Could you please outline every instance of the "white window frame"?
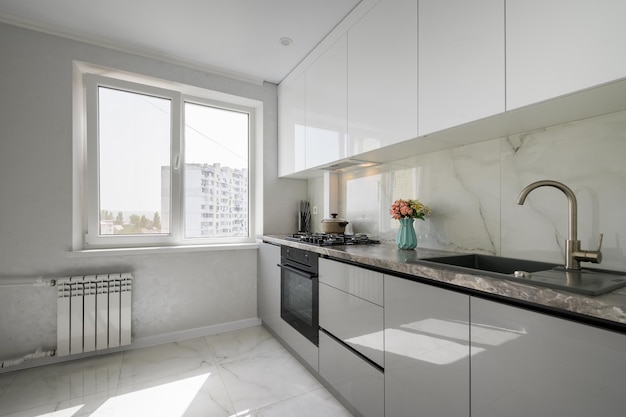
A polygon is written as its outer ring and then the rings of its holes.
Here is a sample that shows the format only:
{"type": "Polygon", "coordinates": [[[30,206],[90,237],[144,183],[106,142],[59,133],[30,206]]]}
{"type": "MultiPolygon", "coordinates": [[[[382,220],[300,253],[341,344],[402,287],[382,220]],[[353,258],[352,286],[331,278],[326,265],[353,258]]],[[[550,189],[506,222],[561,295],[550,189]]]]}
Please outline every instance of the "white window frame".
{"type": "Polygon", "coordinates": [[[118,77],[110,77],[84,72],[82,79],[84,98],[83,115],[85,123],[83,143],[85,151],[83,158],[83,237],[83,249],[179,246],[189,246],[251,243],[255,242],[255,172],[255,134],[258,130],[255,107],[246,105],[246,99],[195,87],[185,86],[161,80],[145,79],[135,75],[118,77]],[[172,103],[171,127],[170,182],[170,229],[168,234],[114,235],[100,235],[98,170],[98,90],[100,86],[112,88],[169,99],[172,103]],[[184,234],[184,120],[183,109],[186,102],[246,113],[249,115],[248,124],[248,237],[185,238],[184,234]],[[194,94],[186,94],[187,90],[194,94]],[[233,101],[225,101],[232,97],[233,101]]]}

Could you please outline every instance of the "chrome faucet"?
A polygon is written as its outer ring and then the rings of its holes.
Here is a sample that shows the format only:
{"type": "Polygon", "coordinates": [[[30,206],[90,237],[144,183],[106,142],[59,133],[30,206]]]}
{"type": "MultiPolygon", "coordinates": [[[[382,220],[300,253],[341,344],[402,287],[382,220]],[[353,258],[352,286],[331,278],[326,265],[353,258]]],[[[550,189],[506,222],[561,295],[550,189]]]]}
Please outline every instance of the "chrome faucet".
{"type": "Polygon", "coordinates": [[[569,228],[568,237],[566,241],[565,269],[580,270],[580,262],[585,262],[600,263],[602,260],[601,245],[602,247],[603,234],[600,234],[598,249],[595,251],[589,251],[581,250],[581,243],[577,238],[577,200],[572,190],[568,187],[560,182],[549,180],[542,180],[533,183],[525,187],[520,193],[517,200],[517,204],[523,205],[528,194],[535,189],[544,186],[549,186],[554,187],[562,191],[566,196],[568,200],[568,214],[569,228]]]}

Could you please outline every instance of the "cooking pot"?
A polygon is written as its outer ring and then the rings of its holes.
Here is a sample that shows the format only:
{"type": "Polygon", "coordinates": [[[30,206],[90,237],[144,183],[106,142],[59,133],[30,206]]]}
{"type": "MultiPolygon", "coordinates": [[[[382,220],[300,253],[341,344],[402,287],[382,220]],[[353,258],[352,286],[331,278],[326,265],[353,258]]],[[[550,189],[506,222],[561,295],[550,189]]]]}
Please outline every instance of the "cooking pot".
{"type": "Polygon", "coordinates": [[[344,234],[345,228],[348,223],[345,219],[337,219],[337,213],[331,213],[331,219],[324,219],[321,221],[322,225],[322,229],[323,233],[335,233],[344,234]]]}

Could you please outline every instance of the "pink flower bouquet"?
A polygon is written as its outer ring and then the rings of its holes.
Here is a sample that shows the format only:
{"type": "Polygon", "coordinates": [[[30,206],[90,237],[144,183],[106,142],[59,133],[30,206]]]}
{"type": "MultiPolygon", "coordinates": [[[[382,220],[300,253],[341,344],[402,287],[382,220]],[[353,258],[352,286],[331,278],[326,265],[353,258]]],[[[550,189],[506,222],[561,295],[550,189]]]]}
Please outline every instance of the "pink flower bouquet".
{"type": "Polygon", "coordinates": [[[409,218],[425,220],[424,217],[431,215],[431,211],[429,207],[424,205],[418,200],[404,200],[398,199],[391,205],[390,212],[391,217],[398,220],[404,218],[409,218]]]}

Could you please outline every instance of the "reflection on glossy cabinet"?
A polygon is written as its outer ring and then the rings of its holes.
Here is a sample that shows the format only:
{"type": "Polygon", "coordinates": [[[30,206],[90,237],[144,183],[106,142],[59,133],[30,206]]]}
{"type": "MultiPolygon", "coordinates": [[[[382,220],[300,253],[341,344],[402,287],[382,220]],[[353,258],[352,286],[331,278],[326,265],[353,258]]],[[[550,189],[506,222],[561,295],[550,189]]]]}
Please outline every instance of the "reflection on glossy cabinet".
{"type": "Polygon", "coordinates": [[[365,417],[383,417],[384,413],[384,373],[373,366],[324,333],[320,331],[319,364],[319,374],[354,407],[365,417]]]}
{"type": "Polygon", "coordinates": [[[380,366],[384,368],[384,348],[383,329],[384,317],[383,308],[365,300],[322,283],[319,283],[319,317],[320,327],[324,329],[348,345],[380,366]]]}
{"type": "Polygon", "coordinates": [[[505,79],[504,0],[419,0],[419,134],[423,135],[504,112],[505,108],[505,79]]]}
{"type": "Polygon", "coordinates": [[[305,169],[305,133],[306,119],[305,112],[306,74],[303,73],[293,80],[280,84],[278,88],[278,159],[279,163],[278,172],[278,176],[285,176],[305,169]]]}
{"type": "Polygon", "coordinates": [[[626,25],[623,20],[626,15],[626,2],[621,0],[506,0],[506,11],[507,110],[513,109],[626,77],[626,55],[624,47],[626,36],[626,25]]]}
{"type": "Polygon", "coordinates": [[[469,373],[470,357],[469,334],[469,296],[400,278],[384,275],[385,314],[385,415],[394,417],[435,416],[453,417],[458,416],[467,417],[469,408],[469,373]]]}
{"type": "Polygon", "coordinates": [[[383,274],[381,273],[326,259],[319,259],[319,323],[321,327],[340,340],[381,367],[384,367],[384,344],[383,331],[384,327],[383,294],[383,274]]]}
{"type": "Polygon", "coordinates": [[[373,9],[348,31],[348,152],[351,156],[412,138],[417,137],[417,0],[381,0],[373,9]]]}
{"type": "Polygon", "coordinates": [[[607,417],[624,415],[623,394],[623,383],[626,372],[626,335],[621,334],[526,310],[472,297],[471,302],[472,319],[471,330],[472,349],[471,398],[471,415],[485,417],[522,416],[579,417],[599,416],[607,417]]]}
{"type": "Polygon", "coordinates": [[[345,158],[345,140],[347,125],[347,37],[345,34],[319,57],[306,71],[306,154],[305,162],[306,168],[315,167],[345,158]]]}
{"type": "Polygon", "coordinates": [[[257,260],[258,264],[257,291],[257,307],[259,317],[265,325],[271,328],[276,334],[280,334],[280,268],[277,266],[280,262],[280,258],[281,254],[280,247],[266,243],[260,243],[257,260]]]}

